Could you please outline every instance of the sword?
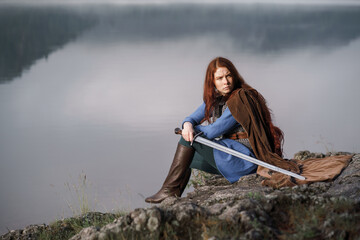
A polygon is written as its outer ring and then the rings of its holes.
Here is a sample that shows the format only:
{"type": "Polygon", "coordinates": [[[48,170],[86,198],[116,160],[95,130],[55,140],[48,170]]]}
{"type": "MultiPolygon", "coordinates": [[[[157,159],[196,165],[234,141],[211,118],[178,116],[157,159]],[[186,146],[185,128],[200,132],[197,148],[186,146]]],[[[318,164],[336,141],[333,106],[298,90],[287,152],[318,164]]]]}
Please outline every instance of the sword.
{"type": "MultiPolygon", "coordinates": [[[[294,177],[301,180],[305,180],[306,178],[300,175],[296,174],[292,172],[275,166],[259,160],[239,152],[229,148],[223,146],[219,144],[207,139],[200,136],[198,136],[202,133],[197,133],[194,137],[193,141],[200,143],[213,148],[232,155],[236,157],[241,158],[255,164],[287,175],[294,177]]],[[[180,128],[176,128],[175,130],[175,134],[181,134],[182,130],[180,128]]]]}

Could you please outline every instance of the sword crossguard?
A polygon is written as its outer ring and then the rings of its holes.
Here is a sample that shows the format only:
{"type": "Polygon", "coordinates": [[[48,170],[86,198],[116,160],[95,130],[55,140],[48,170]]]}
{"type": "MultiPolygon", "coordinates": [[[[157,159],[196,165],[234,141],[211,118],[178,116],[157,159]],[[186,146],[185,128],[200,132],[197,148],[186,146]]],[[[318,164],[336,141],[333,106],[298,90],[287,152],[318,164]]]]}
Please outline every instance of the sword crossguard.
{"type": "Polygon", "coordinates": [[[197,137],[203,134],[203,132],[198,132],[200,133],[195,134],[193,140],[193,142],[192,140],[190,145],[191,145],[192,147],[193,143],[197,137]]]}

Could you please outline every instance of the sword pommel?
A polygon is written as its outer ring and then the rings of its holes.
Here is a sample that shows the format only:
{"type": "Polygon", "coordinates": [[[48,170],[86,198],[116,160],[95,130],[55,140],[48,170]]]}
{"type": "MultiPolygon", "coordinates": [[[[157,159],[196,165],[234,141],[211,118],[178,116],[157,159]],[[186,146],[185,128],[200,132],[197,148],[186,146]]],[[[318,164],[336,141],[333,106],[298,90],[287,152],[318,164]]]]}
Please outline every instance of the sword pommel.
{"type": "Polygon", "coordinates": [[[179,128],[175,128],[175,131],[174,129],[175,134],[177,134],[181,135],[182,134],[182,130],[179,128]]]}

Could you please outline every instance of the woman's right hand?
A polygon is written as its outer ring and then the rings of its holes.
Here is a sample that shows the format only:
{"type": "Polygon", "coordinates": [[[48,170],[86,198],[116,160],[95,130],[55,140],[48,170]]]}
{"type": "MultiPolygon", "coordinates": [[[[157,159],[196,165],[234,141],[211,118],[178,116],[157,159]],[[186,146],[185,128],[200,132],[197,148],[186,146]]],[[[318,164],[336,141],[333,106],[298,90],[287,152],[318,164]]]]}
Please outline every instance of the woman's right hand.
{"type": "Polygon", "coordinates": [[[188,141],[192,142],[194,137],[194,133],[195,133],[193,126],[190,122],[186,122],[183,124],[182,137],[187,141],[188,141]]]}

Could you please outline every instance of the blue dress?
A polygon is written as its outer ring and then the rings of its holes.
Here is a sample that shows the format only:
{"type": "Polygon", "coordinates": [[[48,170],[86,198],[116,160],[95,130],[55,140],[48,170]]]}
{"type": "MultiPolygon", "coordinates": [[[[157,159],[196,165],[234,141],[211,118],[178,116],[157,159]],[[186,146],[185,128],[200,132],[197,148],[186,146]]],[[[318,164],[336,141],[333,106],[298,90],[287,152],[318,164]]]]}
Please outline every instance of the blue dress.
{"type": "MultiPolygon", "coordinates": [[[[235,120],[230,111],[227,107],[222,114],[214,123],[204,126],[200,124],[201,120],[205,117],[205,102],[198,108],[189,116],[184,119],[183,123],[188,122],[192,123],[196,132],[203,132],[202,136],[224,146],[235,150],[249,156],[255,157],[252,151],[248,148],[242,144],[234,140],[225,138],[215,139],[225,134],[230,132],[241,125],[235,120]]],[[[238,181],[240,177],[256,172],[257,165],[242,159],[223,152],[219,150],[214,149],[213,152],[216,165],[221,174],[231,183],[238,181]]]]}

